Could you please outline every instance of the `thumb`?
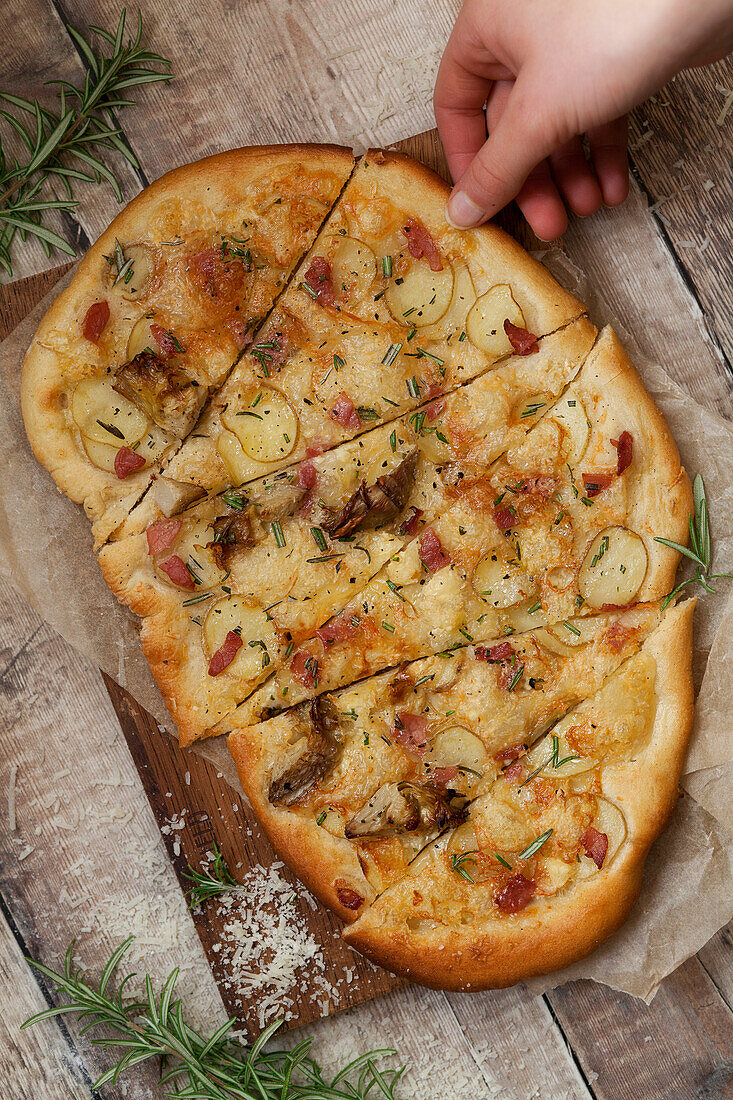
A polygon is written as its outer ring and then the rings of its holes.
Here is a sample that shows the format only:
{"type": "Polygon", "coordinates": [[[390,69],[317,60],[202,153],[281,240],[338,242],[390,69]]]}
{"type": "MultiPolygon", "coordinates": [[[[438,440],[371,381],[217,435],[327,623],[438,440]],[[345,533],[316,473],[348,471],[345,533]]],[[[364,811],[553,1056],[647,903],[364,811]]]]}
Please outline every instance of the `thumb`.
{"type": "Polygon", "coordinates": [[[508,96],[500,116],[489,137],[456,184],[449,198],[446,210],[447,220],[457,228],[469,228],[491,218],[517,195],[530,172],[556,148],[562,139],[547,112],[547,104],[538,99],[531,85],[520,75],[508,96]]]}

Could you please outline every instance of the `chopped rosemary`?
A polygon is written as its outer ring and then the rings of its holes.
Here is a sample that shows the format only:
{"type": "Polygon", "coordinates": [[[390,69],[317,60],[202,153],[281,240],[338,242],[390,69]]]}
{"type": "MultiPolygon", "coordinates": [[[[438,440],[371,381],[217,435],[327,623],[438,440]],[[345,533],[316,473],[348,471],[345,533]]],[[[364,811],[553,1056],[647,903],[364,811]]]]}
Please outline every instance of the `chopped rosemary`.
{"type": "Polygon", "coordinates": [[[327,550],[327,543],[325,535],[323,531],[320,527],[312,527],[311,532],[313,539],[320,550],[325,551],[327,550]]]}
{"type": "Polygon", "coordinates": [[[276,545],[280,548],[286,547],[286,540],[282,530],[282,527],[280,521],[275,521],[271,523],[271,529],[275,539],[276,545]]]}
{"type": "Polygon", "coordinates": [[[124,433],[113,424],[104,422],[99,419],[95,420],[103,429],[116,438],[124,441],[124,433]]]}
{"type": "Polygon", "coordinates": [[[406,384],[409,395],[415,399],[419,399],[420,395],[420,387],[417,378],[413,376],[412,378],[408,379],[406,384]]]}
{"type": "Polygon", "coordinates": [[[392,256],[387,255],[382,258],[382,270],[383,274],[386,278],[390,278],[392,275],[392,256]]]}
{"type": "Polygon", "coordinates": [[[541,848],[553,834],[553,829],[551,828],[539,836],[524,849],[517,857],[517,859],[528,859],[539,851],[541,848]]]}
{"type": "Polygon", "coordinates": [[[392,343],[389,347],[382,360],[382,365],[392,365],[395,361],[402,348],[402,343],[392,343]]]}
{"type": "Polygon", "coordinates": [[[466,864],[477,864],[475,857],[478,853],[478,849],[459,853],[453,853],[450,858],[451,870],[471,884],[475,884],[475,880],[471,875],[466,868],[466,864]]]}

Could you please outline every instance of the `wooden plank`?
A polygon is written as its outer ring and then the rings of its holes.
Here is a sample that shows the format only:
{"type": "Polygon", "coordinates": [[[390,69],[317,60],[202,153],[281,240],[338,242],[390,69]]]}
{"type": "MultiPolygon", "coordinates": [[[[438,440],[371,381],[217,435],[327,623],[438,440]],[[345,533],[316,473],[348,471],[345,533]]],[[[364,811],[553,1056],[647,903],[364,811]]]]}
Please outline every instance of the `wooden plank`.
{"type": "MultiPolygon", "coordinates": [[[[141,108],[124,116],[125,130],[149,178],[154,178],[174,166],[236,145],[291,141],[335,141],[343,144],[386,142],[432,124],[431,92],[439,57],[457,7],[457,0],[428,0],[421,6],[420,42],[416,43],[414,19],[404,17],[411,10],[390,0],[346,0],[338,4],[306,0],[249,0],[244,4],[209,5],[173,0],[164,6],[154,0],[142,0],[141,7],[151,48],[174,59],[175,80],[166,90],[155,85],[136,93],[141,108]],[[160,125],[160,119],[175,120],[174,125],[160,125]]],[[[116,0],[65,0],[63,9],[75,26],[116,24],[120,9],[116,0]]]]}
{"type": "MultiPolygon", "coordinates": [[[[12,48],[0,50],[0,89],[28,99],[38,98],[45,107],[55,107],[55,88],[45,83],[53,79],[67,79],[78,87],[83,84],[85,69],[54,5],[46,0],[23,0],[22,4],[7,3],[0,5],[0,41],[12,44],[12,48]]],[[[75,183],[74,189],[79,205],[73,215],[46,215],[43,220],[82,251],[95,239],[120,209],[109,185],[75,183]]],[[[17,237],[13,250],[15,278],[48,268],[51,262],[33,238],[24,244],[17,237]]],[[[126,202],[140,189],[140,178],[121,155],[107,150],[104,159],[117,176],[126,202]]],[[[3,119],[2,132],[6,156],[23,153],[20,141],[3,119]]]]}
{"type": "Polygon", "coordinates": [[[727,58],[712,66],[685,71],[634,113],[630,133],[632,161],[667,241],[703,311],[707,325],[727,356],[729,365],[733,365],[733,315],[729,307],[729,294],[720,291],[733,285],[733,230],[730,214],[733,207],[733,169],[730,152],[733,141],[733,109],[729,98],[733,91],[733,59],[727,58]]]}
{"type": "Polygon", "coordinates": [[[19,1026],[30,1016],[49,1007],[39,987],[34,981],[22,955],[21,950],[2,913],[0,913],[0,985],[6,992],[0,1017],[0,1077],[5,1095],[19,1100],[92,1100],[89,1083],[79,1064],[74,1059],[75,1050],[72,1043],[67,1042],[60,1028],[52,1023],[21,1031],[19,1026]]]}

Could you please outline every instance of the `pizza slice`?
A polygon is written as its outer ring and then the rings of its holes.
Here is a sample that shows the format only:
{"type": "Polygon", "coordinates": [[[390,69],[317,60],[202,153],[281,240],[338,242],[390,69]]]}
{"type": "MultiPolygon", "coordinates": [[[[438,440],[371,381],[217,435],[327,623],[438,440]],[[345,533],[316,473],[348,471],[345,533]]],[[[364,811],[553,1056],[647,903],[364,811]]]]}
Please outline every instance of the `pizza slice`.
{"type": "Polygon", "coordinates": [[[497,369],[443,399],[287,470],[206,499],[170,518],[157,508],[155,485],[122,527],[138,531],[104,545],[98,556],[104,577],[115,594],[142,618],[142,645],[179,728],[182,743],[215,732],[214,725],[284,662],[299,643],[320,628],[320,637],[342,640],[356,634],[358,624],[342,616],[324,630],[324,625],[411,539],[418,528],[451,508],[463,466],[494,459],[511,441],[518,441],[579,368],[594,340],[594,327],[583,318],[561,333],[546,337],[533,357],[514,356],[497,369]]]}
{"type": "Polygon", "coordinates": [[[315,243],[264,328],[205,413],[196,432],[165,469],[166,479],[215,493],[228,484],[238,485],[334,446],[458,386],[513,352],[531,355],[537,346],[537,338],[563,327],[586,310],[514,241],[490,224],[471,231],[455,231],[443,219],[449,186],[425,167],[400,154],[378,152],[363,158],[315,243]],[[245,416],[256,404],[268,417],[267,431],[245,416]]]}
{"type": "Polygon", "coordinates": [[[51,472],[61,490],[86,507],[98,545],[114,531],[149,483],[150,472],[193,427],[212,390],[218,388],[272,306],[289,275],[312,241],[355,164],[350,152],[337,146],[283,146],[233,150],[178,169],[157,180],[126,207],[84,257],[71,283],[45,315],[23,364],[22,404],[27,433],[37,459],[51,472]]]}
{"type": "Polygon", "coordinates": [[[527,754],[510,764],[489,791],[469,805],[466,821],[443,835],[413,861],[408,874],[388,888],[345,930],[344,940],[377,963],[425,985],[464,990],[500,987],[561,968],[590,954],[626,920],[641,890],[644,865],[649,849],[666,825],[679,795],[678,785],[693,718],[691,635],[694,600],[666,611],[661,626],[597,693],[568,714],[527,754]]]}
{"type": "MultiPolygon", "coordinates": [[[[508,691],[500,673],[467,650],[422,660],[304,704],[259,725],[236,729],[228,741],[244,790],[276,851],[324,903],[353,925],[345,936],[375,961],[426,982],[457,987],[503,984],[490,968],[496,954],[486,950],[485,970],[472,971],[471,950],[483,945],[484,925],[547,897],[570,892],[595,869],[586,860],[580,836],[607,870],[629,831],[640,826],[615,804],[625,799],[617,775],[636,793],[635,809],[646,813],[652,830],[659,830],[676,785],[689,730],[692,706],[690,681],[692,604],[661,612],[658,604],[599,614],[584,621],[585,639],[569,652],[559,651],[545,629],[516,640],[530,678],[508,691]],[[448,958],[429,980],[435,957],[426,954],[424,967],[417,960],[433,942],[448,958]],[[449,948],[459,928],[462,939],[457,959],[449,948]],[[403,954],[391,953],[393,929],[403,954]],[[605,834],[607,858],[600,859],[605,834]]],[[[646,849],[630,844],[631,886],[622,896],[630,905],[646,849]]],[[[507,982],[527,977],[536,939],[524,955],[527,973],[507,971],[507,982]]]]}
{"type": "Polygon", "coordinates": [[[242,707],[249,722],[402,661],[461,645],[479,643],[537,625],[564,622],[568,640],[579,630],[576,619],[603,609],[660,599],[671,589],[680,554],[654,541],[657,534],[685,544],[692,493],[669,429],[611,329],[605,329],[575,380],[545,416],[488,469],[467,469],[455,489],[455,504],[431,522],[348,603],[341,614],[359,628],[348,637],[311,636],[297,647],[287,661],[242,707]]]}

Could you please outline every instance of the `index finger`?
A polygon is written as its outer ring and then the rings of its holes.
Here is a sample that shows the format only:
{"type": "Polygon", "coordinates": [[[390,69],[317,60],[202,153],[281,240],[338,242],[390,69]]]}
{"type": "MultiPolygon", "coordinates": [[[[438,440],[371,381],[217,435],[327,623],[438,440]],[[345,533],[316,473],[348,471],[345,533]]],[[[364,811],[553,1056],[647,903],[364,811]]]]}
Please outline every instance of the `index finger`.
{"type": "Polygon", "coordinates": [[[487,135],[484,105],[490,93],[492,81],[467,67],[455,47],[451,38],[441,61],[434,90],[434,111],[437,125],[453,180],[460,179],[478,151],[484,144],[487,135]]]}

